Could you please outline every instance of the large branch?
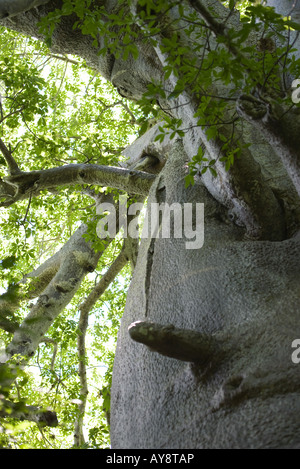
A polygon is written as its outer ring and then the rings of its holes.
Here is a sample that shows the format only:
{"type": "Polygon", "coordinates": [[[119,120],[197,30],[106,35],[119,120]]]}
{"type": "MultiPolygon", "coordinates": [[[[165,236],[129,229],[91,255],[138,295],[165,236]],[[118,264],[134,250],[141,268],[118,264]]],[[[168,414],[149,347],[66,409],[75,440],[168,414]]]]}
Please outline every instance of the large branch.
{"type": "Polygon", "coordinates": [[[15,418],[21,420],[26,420],[34,422],[43,427],[47,426],[54,427],[58,426],[58,421],[56,413],[52,411],[46,410],[42,410],[35,406],[27,406],[20,402],[13,402],[0,398],[0,417],[4,417],[15,418]]]}
{"type": "Polygon", "coordinates": [[[11,205],[11,200],[16,201],[29,197],[37,195],[42,190],[52,190],[62,186],[71,186],[83,184],[95,185],[115,188],[133,194],[147,195],[155,178],[155,175],[144,172],[115,167],[104,166],[93,164],[71,164],[55,168],[28,172],[22,172],[18,174],[7,176],[3,181],[10,186],[14,187],[15,192],[13,198],[11,194],[7,194],[7,201],[1,203],[2,206],[11,205]]]}
{"type": "MultiPolygon", "coordinates": [[[[128,89],[129,94],[133,96],[142,94],[141,87],[146,91],[147,79],[148,75],[161,76],[162,70],[154,53],[151,62],[155,63],[155,70],[149,69],[150,65],[147,60],[147,68],[142,69],[145,64],[141,62],[144,53],[146,60],[149,53],[143,49],[141,44],[137,44],[140,50],[139,68],[138,72],[139,80],[134,80],[134,69],[130,60],[122,64],[108,52],[107,57],[99,59],[96,48],[94,49],[88,43],[89,38],[73,32],[73,22],[70,18],[64,17],[61,24],[57,26],[53,39],[56,49],[62,52],[70,52],[70,47],[73,53],[77,53],[87,58],[85,52],[89,52],[88,62],[94,61],[94,65],[105,76],[112,79],[116,87],[123,89],[122,79],[130,83],[130,88],[134,87],[137,89],[128,89]],[[68,41],[64,40],[67,35],[68,41]],[[144,71],[147,72],[143,78],[144,71]],[[123,72],[120,73],[120,66],[123,72]],[[84,42],[85,47],[81,47],[84,42]]],[[[186,5],[190,5],[191,9],[197,12],[215,35],[225,38],[224,47],[228,48],[234,57],[238,57],[246,74],[248,73],[249,57],[241,53],[239,47],[232,41],[228,32],[230,28],[240,29],[239,14],[235,11],[231,11],[226,8],[217,0],[189,0],[186,5]]],[[[239,198],[233,189],[232,184],[222,184],[226,172],[220,167],[221,172],[215,185],[209,177],[208,171],[203,179],[209,190],[213,185],[215,190],[210,192],[221,202],[233,201],[239,210],[238,202],[239,198]]],[[[15,16],[12,28],[39,36],[37,23],[40,17],[29,12],[27,16],[23,15],[15,16]]],[[[54,9],[55,3],[45,6],[44,14],[54,9]]],[[[178,105],[183,111],[187,109],[184,105],[185,96],[178,105]]],[[[254,40],[261,37],[253,30],[254,40]]],[[[15,201],[8,198],[5,204],[9,205],[15,201]]],[[[249,228],[249,220],[242,220],[245,224],[249,228]]],[[[290,168],[290,161],[286,158],[287,167],[290,168]]],[[[187,139],[192,140],[193,135],[189,134],[187,139]]],[[[196,141],[194,147],[198,147],[200,142],[196,141]]],[[[247,206],[247,202],[244,200],[241,205],[247,206]]],[[[18,5],[24,2],[11,2],[18,5]]],[[[184,27],[182,30],[182,38],[184,38],[184,27]]],[[[198,59],[201,62],[202,51],[198,59]]],[[[0,189],[3,194],[3,184],[0,189]]],[[[98,38],[101,43],[103,38],[98,38]]],[[[250,232],[254,227],[250,226],[250,232]]],[[[178,114],[178,118],[183,117],[178,114]]],[[[59,7],[59,1],[56,6],[59,7]]]]}
{"type": "Polygon", "coordinates": [[[8,183],[4,182],[1,177],[0,180],[0,206],[8,206],[13,204],[16,200],[21,200],[15,198],[16,191],[15,187],[14,187],[8,183]]]}
{"type": "MultiPolygon", "coordinates": [[[[88,37],[81,36],[72,29],[73,22],[71,18],[65,16],[57,27],[53,36],[53,45],[62,52],[70,52],[69,47],[73,47],[73,52],[83,56],[85,50],[89,50],[89,63],[94,59],[94,64],[102,74],[110,79],[116,87],[123,90],[124,86],[128,91],[128,96],[137,99],[146,91],[150,76],[162,77],[162,68],[165,64],[159,46],[155,50],[145,49],[143,43],[138,43],[140,54],[137,78],[135,72],[136,64],[129,59],[125,63],[121,63],[109,54],[100,60],[95,48],[95,58],[91,58],[93,53],[93,47],[87,43],[88,37]],[[148,58],[149,53],[151,57],[151,67],[148,58]],[[84,41],[86,48],[81,48],[84,41]],[[66,34],[69,40],[65,41],[66,34]]],[[[280,207],[269,190],[268,197],[264,197],[264,191],[261,192],[260,203],[258,199],[258,193],[254,193],[255,199],[250,204],[248,196],[252,199],[252,192],[246,194],[242,199],[235,189],[240,186],[239,182],[244,178],[245,174],[241,174],[237,184],[232,174],[225,171],[224,163],[219,163],[217,169],[218,175],[216,179],[210,176],[208,170],[203,177],[203,182],[214,197],[232,211],[233,215],[240,223],[245,225],[249,234],[254,237],[260,237],[268,239],[269,234],[265,228],[265,218],[256,211],[256,206],[265,207],[265,212],[268,216],[267,226],[272,225],[272,214],[280,215],[280,207]],[[267,208],[264,199],[270,201],[271,205],[267,208]]],[[[204,130],[195,128],[198,120],[193,117],[198,107],[194,97],[187,91],[177,99],[160,103],[163,108],[171,107],[171,113],[176,117],[183,120],[184,126],[191,128],[184,139],[185,148],[190,158],[197,153],[200,145],[207,141],[204,130]],[[187,106],[186,102],[191,102],[191,106],[187,106]]],[[[131,179],[127,182],[125,172],[121,178],[117,177],[117,182],[93,180],[89,179],[89,183],[78,178],[77,168],[73,168],[75,184],[81,183],[102,184],[111,187],[115,187],[130,193],[146,193],[145,181],[131,179]]],[[[238,25],[238,15],[229,14],[229,10],[224,8],[217,0],[211,0],[205,3],[206,7],[213,7],[216,12],[215,18],[221,22],[226,20],[226,26],[238,25]]],[[[36,18],[29,13],[29,17],[16,17],[16,22],[13,28],[32,34],[33,28],[37,34],[36,18]]],[[[218,148],[210,146],[207,150],[208,159],[216,159],[216,155],[219,155],[218,148]]],[[[31,180],[31,176],[28,176],[29,188],[33,195],[38,192],[33,185],[39,185],[39,180],[31,180]]],[[[213,16],[207,8],[201,12],[208,22],[213,16]]],[[[177,83],[165,82],[165,88],[172,90],[177,83]]],[[[16,183],[16,190],[22,182],[16,178],[7,180],[16,183]]],[[[274,234],[272,229],[271,235],[276,239],[282,239],[283,233],[274,234]]],[[[15,201],[8,197],[5,203],[9,205],[15,201]]],[[[203,6],[204,2],[199,1],[195,3],[203,6]]],[[[256,183],[254,179],[253,184],[249,182],[248,186],[252,186],[256,183]]],[[[25,185],[21,190],[28,190],[25,185]]],[[[20,198],[27,196],[21,193],[20,198]]],[[[182,38],[184,35],[184,29],[182,29],[182,38]]],[[[64,182],[70,185],[70,180],[64,182]]],[[[192,5],[191,10],[197,6],[192,5]]],[[[45,8],[48,12],[48,4],[45,8]]],[[[174,18],[170,18],[171,24],[174,18]]],[[[99,37],[100,42],[104,39],[99,37]]]]}
{"type": "Polygon", "coordinates": [[[25,275],[23,279],[18,284],[19,288],[11,293],[9,290],[4,294],[0,296],[0,328],[10,333],[14,333],[18,329],[19,325],[14,318],[14,314],[19,308],[22,301],[33,299],[39,296],[49,284],[57,272],[59,268],[65,252],[69,250],[70,239],[61,249],[48,259],[36,269],[25,275]]]}
{"type": "MultiPolygon", "coordinates": [[[[188,2],[200,15],[216,37],[222,37],[225,46],[233,56],[237,58],[240,62],[242,71],[247,75],[254,73],[251,70],[251,62],[252,58],[250,54],[248,56],[241,52],[240,47],[231,39],[230,29],[237,31],[242,29],[242,23],[240,22],[239,13],[237,10],[230,10],[223,5],[217,0],[188,0],[188,2]]],[[[249,34],[249,38],[243,43],[243,48],[247,45],[252,46],[252,41],[259,38],[255,30],[249,34]]]]}
{"type": "Polygon", "coordinates": [[[14,333],[17,329],[19,325],[15,317],[15,312],[19,309],[20,303],[21,298],[20,289],[16,287],[9,287],[5,293],[0,296],[0,328],[10,333],[14,333]]]}
{"type": "Polygon", "coordinates": [[[59,268],[65,252],[69,249],[70,238],[67,242],[61,249],[49,258],[42,264],[31,272],[25,275],[23,279],[21,280],[20,285],[27,284],[27,290],[25,294],[25,298],[32,299],[38,297],[43,291],[47,286],[56,274],[59,268]]]}
{"type": "Polygon", "coordinates": [[[11,320],[4,316],[5,317],[0,316],[0,329],[1,329],[9,333],[14,333],[17,329],[19,326],[18,322],[11,320]]]}
{"type": "Polygon", "coordinates": [[[102,252],[95,252],[89,244],[84,240],[83,235],[86,231],[86,226],[82,225],[74,234],[70,240],[68,247],[65,251],[59,268],[57,272],[40,296],[36,304],[32,306],[31,311],[16,332],[7,350],[8,357],[18,354],[29,357],[33,355],[38,345],[55,319],[71,300],[79,287],[85,275],[95,269],[102,252]]]}
{"type": "Polygon", "coordinates": [[[45,4],[49,2],[49,0],[0,0],[0,19],[10,17],[29,10],[32,8],[45,4]]]}
{"type": "MultiPolygon", "coordinates": [[[[255,126],[281,159],[299,195],[300,195],[300,163],[298,137],[299,121],[299,117],[298,113],[282,109],[276,116],[274,111],[279,107],[278,103],[266,95],[266,101],[260,100],[256,98],[248,96],[242,96],[239,101],[238,105],[238,109],[241,115],[246,118],[248,122],[255,126]],[[259,113],[261,118],[253,117],[254,114],[259,113]]],[[[198,11],[217,37],[221,36],[226,39],[224,43],[233,56],[235,56],[241,62],[241,68],[246,74],[253,73],[249,68],[249,58],[245,56],[233,42],[228,33],[228,24],[224,22],[224,18],[228,15],[228,10],[216,0],[210,0],[210,3],[214,10],[214,15],[207,7],[207,3],[200,0],[189,0],[189,3],[198,11]]],[[[294,42],[287,46],[286,54],[293,50],[294,42]]],[[[240,26],[236,24],[235,29],[240,26]]],[[[295,4],[290,6],[295,7],[295,4]]]]}
{"type": "MultiPolygon", "coordinates": [[[[46,286],[41,293],[36,304],[32,305],[30,312],[15,332],[11,342],[6,349],[5,359],[2,365],[5,368],[10,358],[17,355],[21,358],[18,366],[24,366],[27,362],[29,358],[33,356],[40,342],[45,340],[45,335],[57,317],[71,301],[81,284],[83,279],[88,272],[94,271],[101,256],[113,238],[106,238],[103,242],[102,250],[96,252],[89,241],[88,243],[83,236],[87,229],[86,225],[82,224],[58,253],[54,257],[55,262],[48,261],[35,272],[40,271],[43,286],[46,286]]],[[[14,375],[8,380],[7,387],[14,382],[14,375]]],[[[37,290],[41,290],[41,284],[38,284],[37,290]]],[[[107,199],[104,193],[102,200],[107,199]]],[[[117,221],[117,232],[119,229],[119,224],[117,221]]],[[[115,211],[118,215],[118,206],[115,211]]]]}
{"type": "Polygon", "coordinates": [[[236,10],[231,11],[223,5],[221,3],[219,0],[205,0],[205,2],[201,0],[187,0],[193,9],[197,10],[205,21],[210,27],[212,31],[216,34],[220,34],[224,35],[225,31],[230,27],[239,27],[239,12],[236,10]],[[226,18],[226,22],[224,21],[226,18]]]}

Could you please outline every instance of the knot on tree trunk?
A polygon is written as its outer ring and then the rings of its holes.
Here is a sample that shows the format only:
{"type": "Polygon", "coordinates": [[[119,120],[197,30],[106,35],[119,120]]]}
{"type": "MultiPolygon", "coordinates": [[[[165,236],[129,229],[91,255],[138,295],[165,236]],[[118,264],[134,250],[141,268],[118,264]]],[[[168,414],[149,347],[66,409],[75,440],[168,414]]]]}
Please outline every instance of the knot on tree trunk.
{"type": "Polygon", "coordinates": [[[192,362],[201,365],[205,364],[215,355],[219,345],[216,340],[211,336],[197,331],[185,329],[179,329],[172,325],[163,325],[151,322],[138,321],[131,324],[128,329],[131,338],[135,341],[147,345],[151,350],[168,357],[183,361],[192,362]]]}

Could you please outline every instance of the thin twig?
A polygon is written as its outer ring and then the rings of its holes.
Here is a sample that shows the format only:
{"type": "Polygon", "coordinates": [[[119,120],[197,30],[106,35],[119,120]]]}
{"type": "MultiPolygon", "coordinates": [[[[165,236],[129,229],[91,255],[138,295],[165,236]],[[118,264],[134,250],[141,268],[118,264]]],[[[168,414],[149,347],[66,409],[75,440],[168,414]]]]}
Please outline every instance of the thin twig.
{"type": "Polygon", "coordinates": [[[29,199],[25,215],[23,221],[22,220],[21,225],[24,225],[28,214],[31,203],[32,197],[32,192],[31,190],[29,197],[29,199]]]}
{"type": "Polygon", "coordinates": [[[105,291],[129,260],[126,254],[124,246],[120,253],[93,289],[88,296],[80,306],[79,308],[81,312],[85,312],[87,313],[90,311],[97,301],[105,291]]]}

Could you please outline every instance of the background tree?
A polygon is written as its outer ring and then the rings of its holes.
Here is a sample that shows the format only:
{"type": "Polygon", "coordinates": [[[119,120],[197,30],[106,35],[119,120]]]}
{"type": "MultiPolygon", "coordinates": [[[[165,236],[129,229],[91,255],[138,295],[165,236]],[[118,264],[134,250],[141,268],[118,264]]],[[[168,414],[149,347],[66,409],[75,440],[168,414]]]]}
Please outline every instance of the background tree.
{"type": "MultiPolygon", "coordinates": [[[[64,0],[43,2],[0,2],[0,14],[10,28],[44,39],[54,54],[77,54],[114,85],[121,96],[140,103],[145,115],[160,121],[148,131],[146,121],[142,126],[139,139],[123,152],[129,158],[129,166],[150,155],[157,163],[150,173],[91,164],[89,147],[85,160],[75,158],[75,165],[20,168],[14,145],[2,145],[2,151],[9,173],[1,182],[2,205],[9,206],[41,200],[41,191],[54,191],[57,201],[65,185],[78,191],[80,186],[98,204],[105,200],[118,201],[116,192],[96,192],[94,186],[115,188],[151,202],[205,203],[205,243],[198,251],[186,249],[185,239],[142,238],[119,334],[112,383],[111,436],[113,447],[189,448],[296,447],[299,443],[299,367],[290,359],[298,321],[299,299],[299,110],[292,98],[293,79],[299,77],[297,2],[280,2],[280,14],[255,2],[220,2],[216,0],[176,2],[101,2],[64,0]],[[241,18],[235,7],[240,4],[241,18]]],[[[17,368],[35,354],[42,340],[80,289],[87,274],[94,270],[112,244],[111,238],[95,244],[88,226],[96,223],[92,214],[89,222],[79,226],[63,247],[25,279],[30,286],[27,296],[39,298],[14,334],[6,350],[5,360],[17,360],[17,368]]],[[[128,239],[112,265],[118,271],[128,259],[135,266],[137,244],[128,239]]],[[[83,442],[81,417],[85,404],[86,386],[83,361],[80,361],[81,400],[75,443],[83,442]]],[[[92,291],[80,308],[78,328],[83,335],[86,328],[86,303],[94,304],[92,291]]],[[[26,112],[43,113],[43,93],[39,93],[26,112]]],[[[79,357],[84,355],[85,345],[78,334],[79,357]]],[[[19,108],[18,115],[25,112],[18,95],[13,101],[19,108]]],[[[27,298],[17,292],[9,305],[27,298]]],[[[127,102],[120,106],[130,115],[134,111],[127,102]]],[[[43,86],[32,74],[31,87],[43,86]]],[[[14,378],[6,376],[7,388],[14,378]]],[[[15,113],[12,105],[7,113],[15,113]]],[[[103,292],[99,284],[95,291],[103,292]]]]}
{"type": "MultiPolygon", "coordinates": [[[[130,272],[124,252],[118,256],[123,241],[117,238],[106,251],[96,270],[85,279],[65,311],[59,316],[38,346],[37,353],[26,369],[30,374],[21,373],[10,392],[3,390],[1,415],[5,417],[1,444],[5,446],[66,447],[72,445],[72,433],[75,433],[75,445],[82,445],[84,441],[82,426],[86,399],[88,403],[85,424],[85,436],[93,447],[109,445],[108,425],[104,413],[109,411],[110,398],[109,393],[116,335],[124,303],[130,272]],[[82,305],[80,315],[78,309],[87,293],[92,290],[94,294],[82,305]],[[87,328],[87,315],[92,312],[92,328],[87,328]],[[18,423],[21,418],[38,422],[38,426],[24,422],[18,423]],[[114,277],[123,269],[121,284],[114,277]],[[55,425],[55,429],[42,426],[48,423],[55,425]],[[13,427],[19,433],[10,434],[13,427]]],[[[126,102],[100,77],[86,67],[83,61],[63,55],[54,55],[41,43],[2,28],[1,36],[1,149],[3,156],[1,162],[1,177],[6,175],[5,158],[11,158],[10,153],[16,154],[23,172],[72,163],[116,163],[122,159],[120,152],[136,134],[139,127],[135,122],[141,115],[136,106],[126,102]]],[[[86,237],[100,246],[100,241],[95,234],[95,200],[102,192],[90,186],[79,185],[71,190],[67,187],[43,193],[42,199],[28,195],[15,206],[8,198],[8,208],[2,208],[1,219],[1,281],[2,291],[9,290],[1,296],[1,346],[8,344],[19,325],[34,306],[37,292],[34,288],[29,291],[24,281],[38,279],[42,291],[58,266],[60,253],[53,257],[82,223],[87,223],[86,237]],[[19,282],[26,272],[32,272],[25,276],[22,288],[19,282]],[[42,264],[50,258],[50,264],[42,264]]]]}

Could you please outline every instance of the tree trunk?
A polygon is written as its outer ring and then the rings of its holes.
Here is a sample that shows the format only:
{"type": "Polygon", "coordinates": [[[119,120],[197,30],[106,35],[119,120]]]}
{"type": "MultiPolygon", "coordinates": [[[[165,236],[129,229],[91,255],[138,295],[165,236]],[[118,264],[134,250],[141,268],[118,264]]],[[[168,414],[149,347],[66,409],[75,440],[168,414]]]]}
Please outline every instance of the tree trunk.
{"type": "MultiPolygon", "coordinates": [[[[298,337],[300,297],[299,280],[300,251],[299,156],[297,147],[299,115],[292,115],[297,127],[289,128],[293,138],[287,138],[285,131],[289,126],[284,119],[274,126],[274,121],[259,120],[260,137],[257,132],[257,122],[240,105],[240,115],[247,120],[243,128],[243,140],[252,143],[228,173],[220,160],[216,163],[217,177],[213,178],[208,171],[196,180],[196,184],[185,189],[186,166],[202,144],[209,159],[215,159],[220,150],[217,142],[208,141],[205,132],[197,125],[194,115],[199,102],[188,89],[171,101],[158,97],[158,103],[174,117],[179,118],[189,130],[182,139],[166,140],[161,144],[154,140],[158,133],[157,126],[126,150],[133,161],[148,153],[167,162],[151,186],[148,203],[186,204],[204,203],[204,245],[196,250],[187,248],[189,240],[184,238],[142,238],[135,270],[119,334],[113,376],[111,422],[112,448],[292,448],[300,445],[300,365],[292,362],[292,342],[298,337]]],[[[52,41],[54,51],[78,53],[129,98],[139,99],[146,90],[151,78],[162,79],[166,59],[159,46],[141,41],[138,45],[140,54],[136,61],[129,57],[126,62],[108,53],[99,57],[92,45],[92,39],[72,29],[74,18],[64,17],[55,31],[52,41]]],[[[217,36],[224,11],[220,2],[186,1],[185,7],[197,12],[217,36]],[[214,8],[216,16],[210,17],[207,5],[214,8]]],[[[34,11],[14,16],[10,27],[37,36],[37,19],[61,4],[57,1],[50,1],[34,11]]],[[[173,89],[177,78],[172,74],[164,83],[166,89],[173,89]]],[[[238,27],[238,18],[234,15],[228,20],[238,27]]],[[[115,6],[115,1],[106,3],[110,12],[115,6]]],[[[232,55],[239,52],[231,48],[232,55]]]]}
{"type": "MultiPolygon", "coordinates": [[[[300,366],[291,361],[292,343],[296,337],[299,320],[300,292],[299,287],[300,235],[281,242],[259,241],[246,241],[243,230],[226,222],[227,214],[200,183],[186,191],[184,187],[184,164],[191,158],[191,147],[198,139],[191,139],[173,145],[166,165],[151,189],[148,204],[164,201],[170,203],[203,202],[205,209],[205,240],[202,249],[188,250],[184,239],[159,239],[142,241],[133,280],[130,289],[119,335],[113,376],[111,426],[112,448],[264,448],[299,447],[300,437],[300,366]],[[149,345],[144,337],[141,341],[151,347],[133,342],[128,332],[131,324],[138,320],[163,325],[171,324],[177,328],[196,331],[212,337],[213,345],[207,356],[201,349],[197,358],[184,358],[184,346],[178,342],[178,355],[172,357],[166,337],[164,353],[158,347],[159,338],[154,337],[149,345]]],[[[257,151],[252,150],[260,164],[266,164],[266,154],[261,154],[266,145],[257,145],[257,151]]],[[[215,189],[207,182],[207,188],[215,195],[215,189]]],[[[251,130],[250,139],[258,139],[251,130]]]]}
{"type": "MultiPolygon", "coordinates": [[[[299,412],[300,408],[300,366],[291,361],[292,341],[296,338],[299,321],[299,290],[300,236],[282,242],[256,241],[245,241],[242,229],[225,223],[223,211],[203,186],[197,185],[187,191],[184,189],[183,168],[186,156],[180,142],[172,147],[166,166],[152,187],[148,202],[157,202],[159,184],[163,184],[166,203],[201,201],[205,208],[205,236],[203,248],[196,250],[186,249],[185,239],[167,239],[143,240],[139,252],[137,264],[129,291],[119,336],[113,376],[111,426],[112,448],[253,448],[293,447],[300,442],[299,412]],[[210,335],[215,344],[207,356],[199,356],[186,362],[157,353],[129,338],[128,327],[137,320],[165,325],[172,324],[177,328],[191,330],[210,335]]],[[[150,347],[155,349],[155,339],[150,347]]]]}

